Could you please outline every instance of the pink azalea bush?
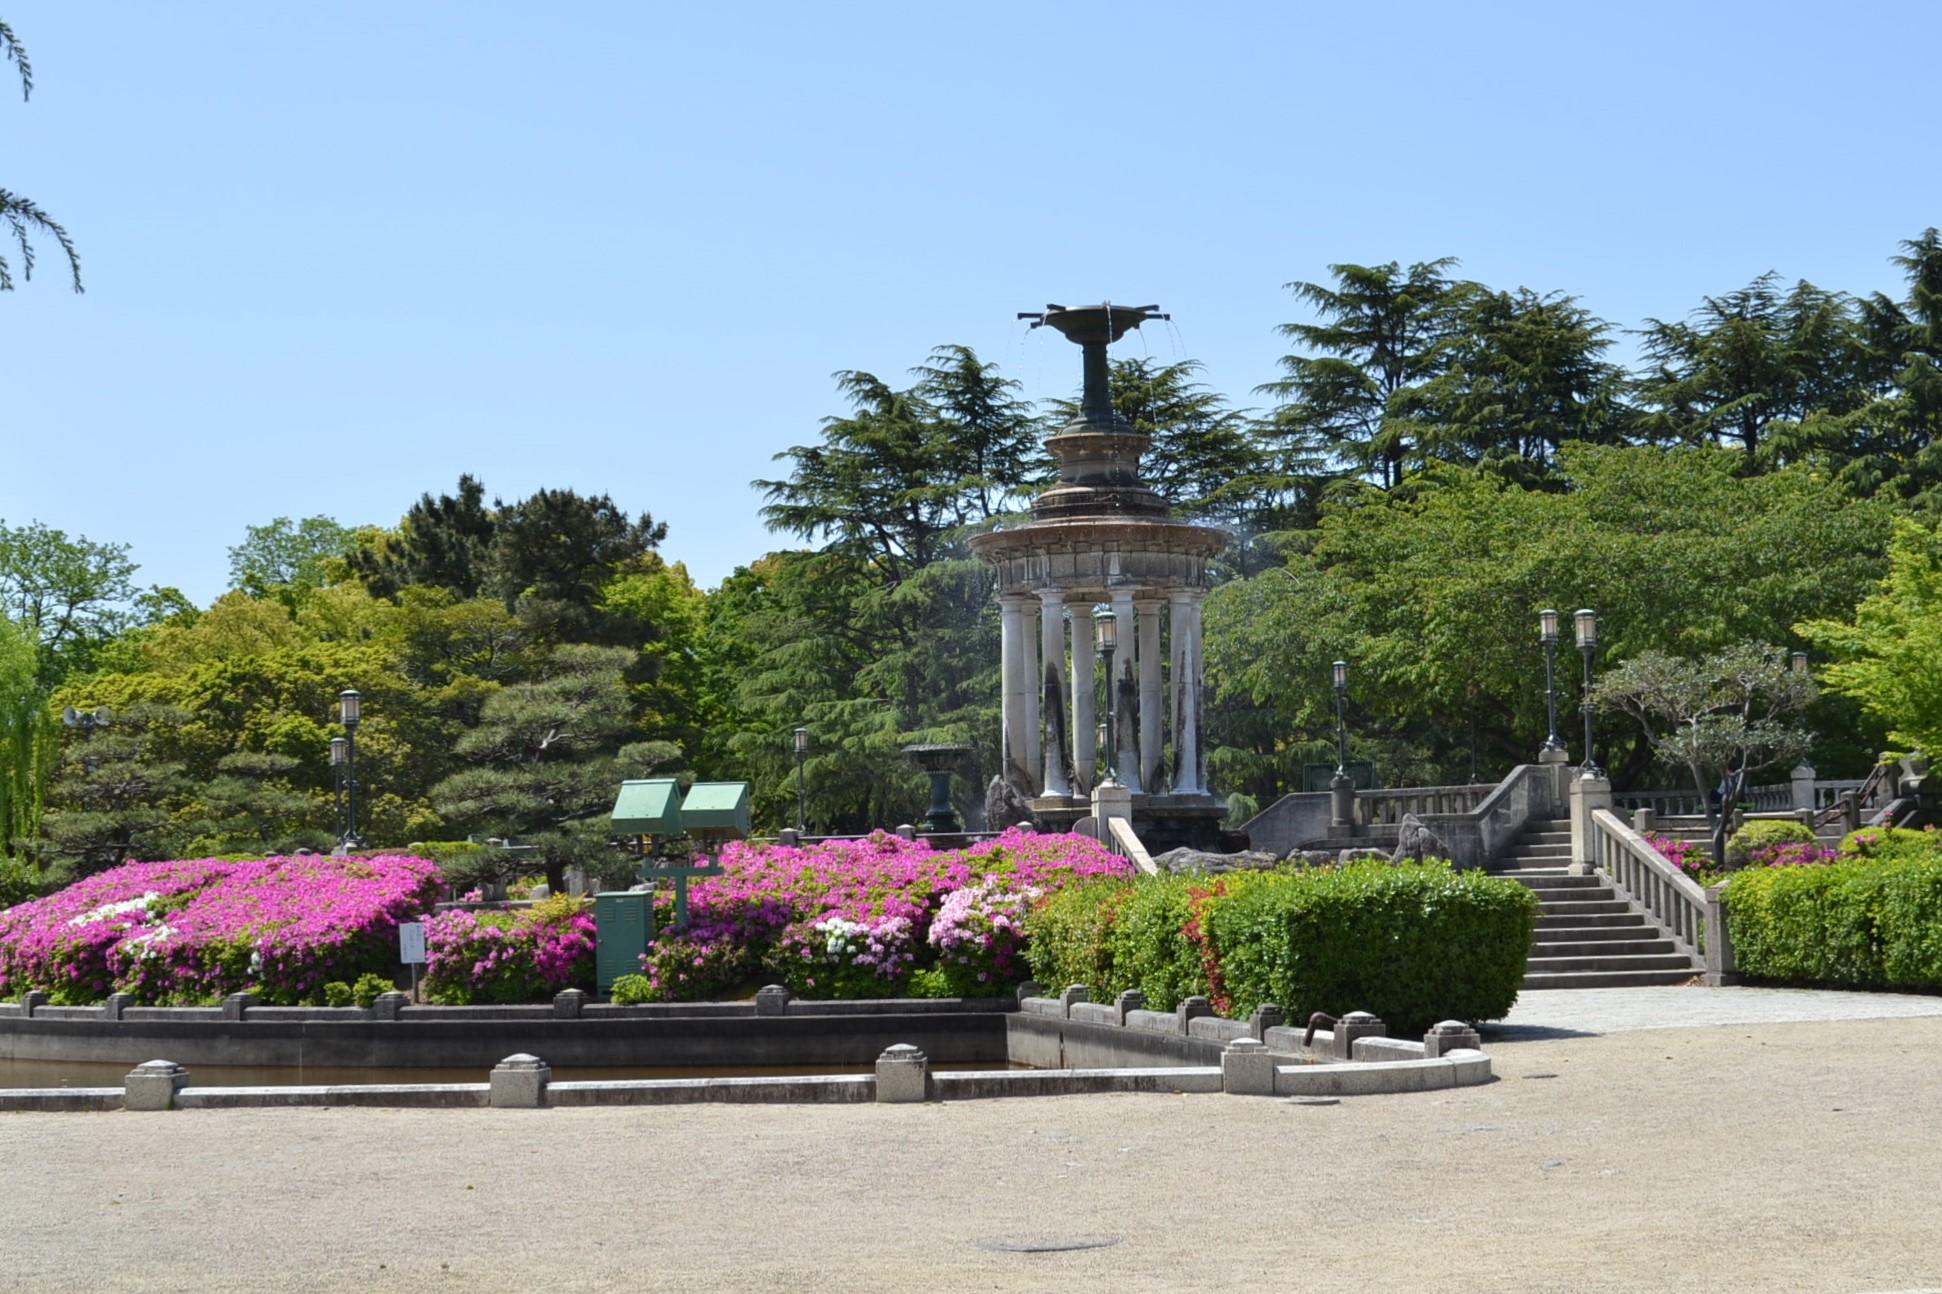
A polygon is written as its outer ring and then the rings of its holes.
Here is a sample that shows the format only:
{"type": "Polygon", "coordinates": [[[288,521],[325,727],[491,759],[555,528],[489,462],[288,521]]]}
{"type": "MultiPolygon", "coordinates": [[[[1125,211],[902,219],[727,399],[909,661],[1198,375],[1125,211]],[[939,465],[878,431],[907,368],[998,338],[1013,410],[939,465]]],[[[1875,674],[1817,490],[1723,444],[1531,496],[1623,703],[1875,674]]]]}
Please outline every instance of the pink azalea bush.
{"type": "Polygon", "coordinates": [[[526,909],[471,911],[456,909],[425,918],[426,946],[425,992],[432,1001],[445,1004],[518,1003],[544,999],[568,987],[593,987],[596,938],[594,917],[585,900],[563,895],[541,901],[526,909]]]}
{"type": "Polygon", "coordinates": [[[86,1004],[124,990],[146,1005],[207,1002],[246,990],[275,1005],[319,1001],[324,983],[396,968],[396,926],[430,908],[441,890],[437,866],[427,859],[385,854],[372,858],[280,857],[238,862],[209,859],[127,864],[82,880],[52,895],[0,911],[0,997],[40,988],[58,1004],[86,1004]]]}
{"type": "MultiPolygon", "coordinates": [[[[911,990],[1000,993],[1025,975],[1018,924],[1024,903],[1084,879],[1131,874],[1130,865],[1087,837],[1037,834],[1013,830],[969,848],[948,851],[880,832],[864,839],[791,847],[735,842],[720,855],[723,873],[691,884],[688,929],[661,935],[642,962],[654,995],[665,1000],[703,1000],[762,978],[777,979],[805,995],[821,997],[891,996],[911,990]]],[[[672,919],[671,900],[661,896],[655,918],[664,932],[672,919]]]]}

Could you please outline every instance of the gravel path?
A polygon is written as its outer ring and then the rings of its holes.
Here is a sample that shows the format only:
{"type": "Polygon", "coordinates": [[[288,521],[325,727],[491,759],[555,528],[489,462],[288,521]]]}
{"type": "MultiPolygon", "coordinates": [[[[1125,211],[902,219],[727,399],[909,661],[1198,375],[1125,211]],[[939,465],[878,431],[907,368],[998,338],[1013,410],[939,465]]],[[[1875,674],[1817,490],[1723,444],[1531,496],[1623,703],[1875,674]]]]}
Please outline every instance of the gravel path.
{"type": "Polygon", "coordinates": [[[1488,1038],[1523,1038],[1605,1033],[1660,1028],[1942,1016],[1942,997],[1928,995],[1742,987],[1707,987],[1696,985],[1617,989],[1524,991],[1507,1019],[1485,1030],[1488,1038]]]}
{"type": "Polygon", "coordinates": [[[1507,1038],[1491,1044],[1499,1081],[1465,1091],[1346,1099],[1333,1107],[1227,1096],[1100,1096],[895,1107],[710,1107],[528,1111],[281,1110],[0,1116],[0,1289],[12,1291],[879,1290],[955,1291],[1251,1289],[1897,1291],[1942,1287],[1942,1082],[1942,1016],[1904,1019],[1758,1024],[1507,1038]],[[1012,1252],[978,1247],[975,1240],[1118,1241],[1078,1252],[1012,1252]]]}

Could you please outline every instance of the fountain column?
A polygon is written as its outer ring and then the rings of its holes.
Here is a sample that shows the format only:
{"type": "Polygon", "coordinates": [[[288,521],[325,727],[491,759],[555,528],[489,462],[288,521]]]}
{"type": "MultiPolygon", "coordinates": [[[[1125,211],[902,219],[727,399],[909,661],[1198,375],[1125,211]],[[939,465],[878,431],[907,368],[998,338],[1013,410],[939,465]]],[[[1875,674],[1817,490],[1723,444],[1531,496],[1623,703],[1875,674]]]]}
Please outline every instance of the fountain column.
{"type": "Polygon", "coordinates": [[[1113,661],[1113,704],[1115,771],[1118,779],[1136,795],[1144,793],[1141,777],[1141,756],[1137,734],[1140,728],[1138,688],[1136,678],[1137,625],[1133,589],[1119,588],[1111,591],[1112,607],[1123,637],[1113,661]]]}
{"type": "Polygon", "coordinates": [[[1162,739],[1162,681],[1159,616],[1163,603],[1149,598],[1136,603],[1138,616],[1139,700],[1139,743],[1141,784],[1148,794],[1161,794],[1164,788],[1162,739]]]}
{"type": "Polygon", "coordinates": [[[1067,740],[1064,623],[1064,595],[1059,589],[1042,589],[1039,594],[1041,605],[1040,666],[1037,689],[1042,699],[1044,736],[1043,747],[1044,795],[1062,797],[1072,794],[1068,767],[1072,757],[1067,740]]]}
{"type": "Polygon", "coordinates": [[[1027,781],[1021,789],[1028,797],[1039,787],[1042,768],[1040,729],[1040,689],[1036,682],[1039,677],[1039,639],[1035,632],[1035,610],[1027,598],[1021,609],[1020,641],[1022,662],[1020,682],[1023,706],[1024,743],[1021,762],[1027,773],[1027,781]]]}
{"type": "Polygon", "coordinates": [[[1000,596],[1001,622],[1001,711],[1004,746],[1004,778],[1021,794],[1029,794],[1036,779],[1025,761],[1025,710],[1026,690],[1024,628],[1025,596],[1013,594],[1000,596]]]}
{"type": "Polygon", "coordinates": [[[1199,718],[1200,639],[1197,599],[1192,590],[1177,590],[1170,593],[1173,736],[1174,747],[1173,794],[1202,794],[1199,718]]]}
{"type": "Polygon", "coordinates": [[[1096,779],[1097,747],[1094,695],[1096,672],[1093,608],[1090,603],[1073,606],[1071,614],[1071,659],[1072,725],[1074,777],[1073,795],[1087,796],[1096,779]]]}

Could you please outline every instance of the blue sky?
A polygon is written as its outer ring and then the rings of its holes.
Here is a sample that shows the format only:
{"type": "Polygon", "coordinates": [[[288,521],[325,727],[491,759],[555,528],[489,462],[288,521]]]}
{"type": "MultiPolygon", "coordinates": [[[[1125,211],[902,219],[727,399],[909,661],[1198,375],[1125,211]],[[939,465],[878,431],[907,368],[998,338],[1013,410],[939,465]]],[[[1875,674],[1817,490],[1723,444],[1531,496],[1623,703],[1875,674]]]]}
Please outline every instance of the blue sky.
{"type": "Polygon", "coordinates": [[[72,296],[45,246],[35,281],[0,299],[7,415],[0,436],[0,516],[132,545],[143,579],[213,599],[244,527],[282,514],[392,524],[418,495],[471,472],[508,499],[546,485],[603,493],[670,524],[664,551],[709,584],[786,539],[763,530],[751,482],[840,408],[829,374],[854,367],[897,380],[939,343],[967,343],[1043,399],[1077,385],[1074,349],[1013,319],[1049,301],[1159,302],[1176,321],[1122,346],[1204,363],[1207,384],[1248,405],[1284,349],[1273,327],[1300,315],[1283,283],[1324,277],[1329,263],[1460,257],[1466,277],[1569,294],[1619,325],[1676,315],[1769,269],[1848,291],[1901,290],[1887,257],[1942,215],[1942,176],[1929,143],[1941,8],[1931,4],[1761,5],[847,4],[111,4],[23,0],[0,11],[33,55],[37,89],[27,105],[0,93],[0,186],[34,198],[80,243],[88,293],[72,296]]]}

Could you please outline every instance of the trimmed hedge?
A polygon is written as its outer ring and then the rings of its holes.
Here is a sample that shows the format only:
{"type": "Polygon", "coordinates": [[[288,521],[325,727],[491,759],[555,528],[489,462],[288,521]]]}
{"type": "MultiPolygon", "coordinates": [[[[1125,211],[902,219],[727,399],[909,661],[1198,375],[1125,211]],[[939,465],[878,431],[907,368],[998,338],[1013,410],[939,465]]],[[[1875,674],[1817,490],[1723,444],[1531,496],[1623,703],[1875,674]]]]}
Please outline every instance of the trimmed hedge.
{"type": "Polygon", "coordinates": [[[1524,973],[1538,906],[1533,894],[1515,881],[1453,870],[1445,861],[1402,866],[1375,861],[1328,869],[1232,875],[1220,879],[1162,878],[1076,887],[1048,901],[1027,920],[1033,973],[1048,988],[1086,982],[1100,998],[1138,987],[1154,1009],[1169,1009],[1187,994],[1206,993],[1225,1015],[1244,1015],[1263,1002],[1275,1002],[1296,1021],[1314,1012],[1371,1011],[1401,1037],[1448,1018],[1478,1021],[1503,1017],[1515,1000],[1524,973]]]}
{"type": "Polygon", "coordinates": [[[1784,867],[1738,873],[1722,892],[1738,972],[1759,979],[1840,987],[1942,990],[1942,853],[1930,848],[1919,853],[1911,850],[1888,857],[1854,857],[1814,867],[1784,867]]]}
{"type": "Polygon", "coordinates": [[[1744,824],[1730,836],[1726,843],[1726,865],[1730,870],[1747,867],[1761,850],[1770,850],[1785,844],[1815,844],[1817,838],[1812,830],[1798,821],[1776,820],[1755,820],[1744,824]]]}

